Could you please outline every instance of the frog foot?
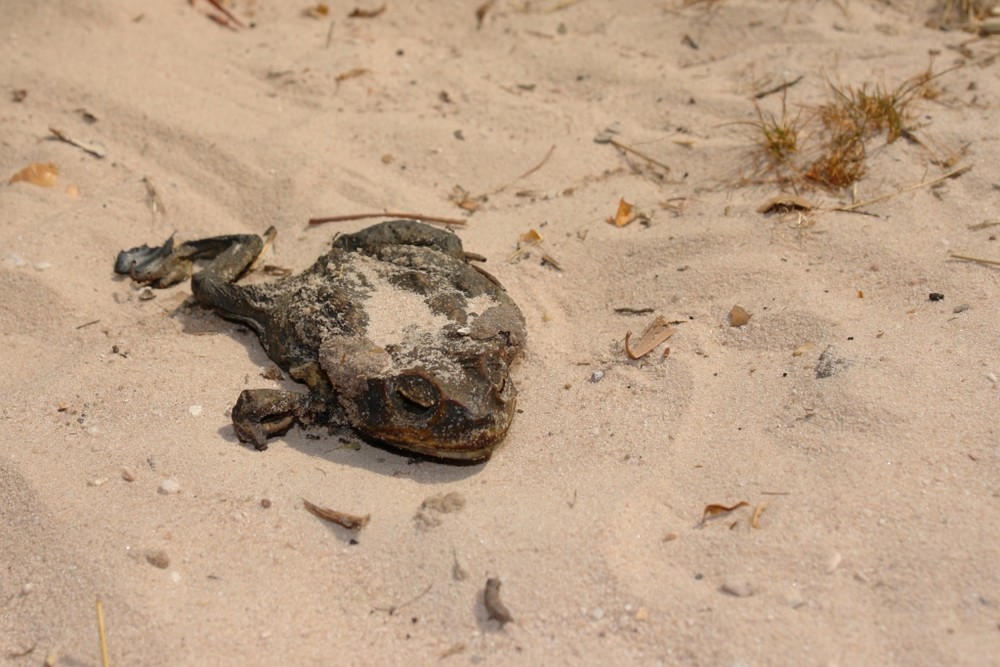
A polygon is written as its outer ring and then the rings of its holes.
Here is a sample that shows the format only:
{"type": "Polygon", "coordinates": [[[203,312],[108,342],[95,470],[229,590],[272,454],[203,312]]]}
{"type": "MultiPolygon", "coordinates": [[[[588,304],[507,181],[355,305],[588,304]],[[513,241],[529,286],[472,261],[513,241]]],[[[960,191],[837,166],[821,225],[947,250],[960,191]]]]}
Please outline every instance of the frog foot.
{"type": "Polygon", "coordinates": [[[243,391],[232,410],[232,421],[237,436],[241,441],[253,444],[258,451],[267,450],[267,438],[284,434],[303,417],[307,414],[312,403],[309,395],[274,389],[251,389],[243,391]]]}

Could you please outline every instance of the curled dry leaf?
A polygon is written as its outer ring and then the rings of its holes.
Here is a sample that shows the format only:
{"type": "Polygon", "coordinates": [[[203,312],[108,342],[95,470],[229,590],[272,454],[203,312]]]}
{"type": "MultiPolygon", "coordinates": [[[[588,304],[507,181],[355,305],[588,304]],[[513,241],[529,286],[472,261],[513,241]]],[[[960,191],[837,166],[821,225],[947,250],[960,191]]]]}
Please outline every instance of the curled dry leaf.
{"type": "Polygon", "coordinates": [[[303,505],[309,512],[320,518],[337,524],[347,529],[354,530],[358,530],[365,527],[368,523],[370,519],[370,515],[358,516],[318,506],[303,498],[303,505]]]}
{"type": "Polygon", "coordinates": [[[660,344],[672,336],[677,330],[661,314],[650,323],[639,338],[634,347],[630,345],[631,332],[626,333],[624,346],[627,356],[633,360],[637,360],[649,353],[660,344]]]}
{"type": "Polygon", "coordinates": [[[733,505],[729,506],[721,504],[710,504],[705,506],[701,521],[701,525],[704,525],[707,519],[724,514],[743,507],[749,506],[748,501],[741,501],[733,505]]]}
{"type": "Polygon", "coordinates": [[[757,212],[762,214],[777,213],[785,213],[795,211],[809,211],[816,207],[811,202],[804,198],[793,195],[780,195],[769,199],[757,208],[757,212]]]}
{"type": "Polygon", "coordinates": [[[21,181],[27,182],[37,186],[46,187],[52,187],[57,183],[58,169],[54,163],[32,163],[25,167],[10,178],[8,183],[12,184],[21,181]]]}
{"type": "Polygon", "coordinates": [[[621,197],[616,214],[613,218],[608,218],[608,222],[617,227],[622,227],[627,225],[635,220],[636,216],[633,212],[634,206],[621,197]]]}
{"type": "Polygon", "coordinates": [[[734,305],[729,315],[730,325],[732,327],[741,327],[746,325],[749,321],[752,315],[738,305],[734,305]]]}

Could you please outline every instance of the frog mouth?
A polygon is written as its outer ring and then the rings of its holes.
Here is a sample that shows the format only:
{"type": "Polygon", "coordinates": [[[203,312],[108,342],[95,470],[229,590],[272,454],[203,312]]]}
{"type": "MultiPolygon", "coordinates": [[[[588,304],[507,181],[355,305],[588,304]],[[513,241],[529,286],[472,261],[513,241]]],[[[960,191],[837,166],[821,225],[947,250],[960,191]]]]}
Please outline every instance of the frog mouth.
{"type": "Polygon", "coordinates": [[[515,411],[515,397],[512,383],[504,382],[489,388],[481,410],[474,410],[460,402],[442,397],[435,379],[419,371],[398,376],[389,381],[371,382],[364,397],[362,412],[368,418],[360,420],[365,426],[359,429],[367,437],[394,448],[449,462],[475,462],[487,460],[507,432],[515,411]]]}

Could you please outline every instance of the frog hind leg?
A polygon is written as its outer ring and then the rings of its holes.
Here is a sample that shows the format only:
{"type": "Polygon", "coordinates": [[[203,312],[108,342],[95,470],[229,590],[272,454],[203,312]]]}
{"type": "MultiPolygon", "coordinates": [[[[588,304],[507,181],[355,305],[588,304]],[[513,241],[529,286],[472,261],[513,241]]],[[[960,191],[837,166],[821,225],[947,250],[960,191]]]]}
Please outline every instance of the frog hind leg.
{"type": "Polygon", "coordinates": [[[311,405],[310,397],[306,394],[297,393],[274,389],[250,389],[243,391],[232,410],[232,419],[235,432],[241,441],[253,444],[258,451],[267,450],[267,439],[286,432],[308,413],[311,405]]]}
{"type": "MultiPolygon", "coordinates": [[[[192,273],[194,261],[204,259],[213,260],[198,275],[206,274],[206,278],[223,282],[232,282],[245,272],[261,252],[265,243],[258,235],[225,235],[187,242],[175,245],[172,236],[160,247],[143,246],[119,252],[114,269],[116,273],[128,275],[138,282],[149,284],[157,288],[165,288],[187,279],[192,273]]],[[[273,227],[264,233],[267,239],[273,238],[274,232],[273,227]]]]}

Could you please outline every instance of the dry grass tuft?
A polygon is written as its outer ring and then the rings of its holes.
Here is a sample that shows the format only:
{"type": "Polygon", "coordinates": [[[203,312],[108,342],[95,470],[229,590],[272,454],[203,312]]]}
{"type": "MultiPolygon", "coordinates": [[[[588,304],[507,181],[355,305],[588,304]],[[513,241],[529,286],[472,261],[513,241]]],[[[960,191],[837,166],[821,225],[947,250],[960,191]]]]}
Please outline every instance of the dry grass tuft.
{"type": "Polygon", "coordinates": [[[915,120],[912,104],[919,99],[933,99],[939,92],[930,85],[936,76],[929,67],[925,71],[904,81],[894,88],[883,85],[838,85],[830,82],[830,100],[823,104],[803,107],[794,117],[788,113],[786,99],[782,98],[780,115],[766,111],[755,101],[757,120],[747,123],[753,128],[754,162],[750,182],[773,182],[796,189],[815,187],[836,191],[850,187],[866,174],[866,159],[875,141],[891,144],[901,137],[912,138],[915,120]]]}

